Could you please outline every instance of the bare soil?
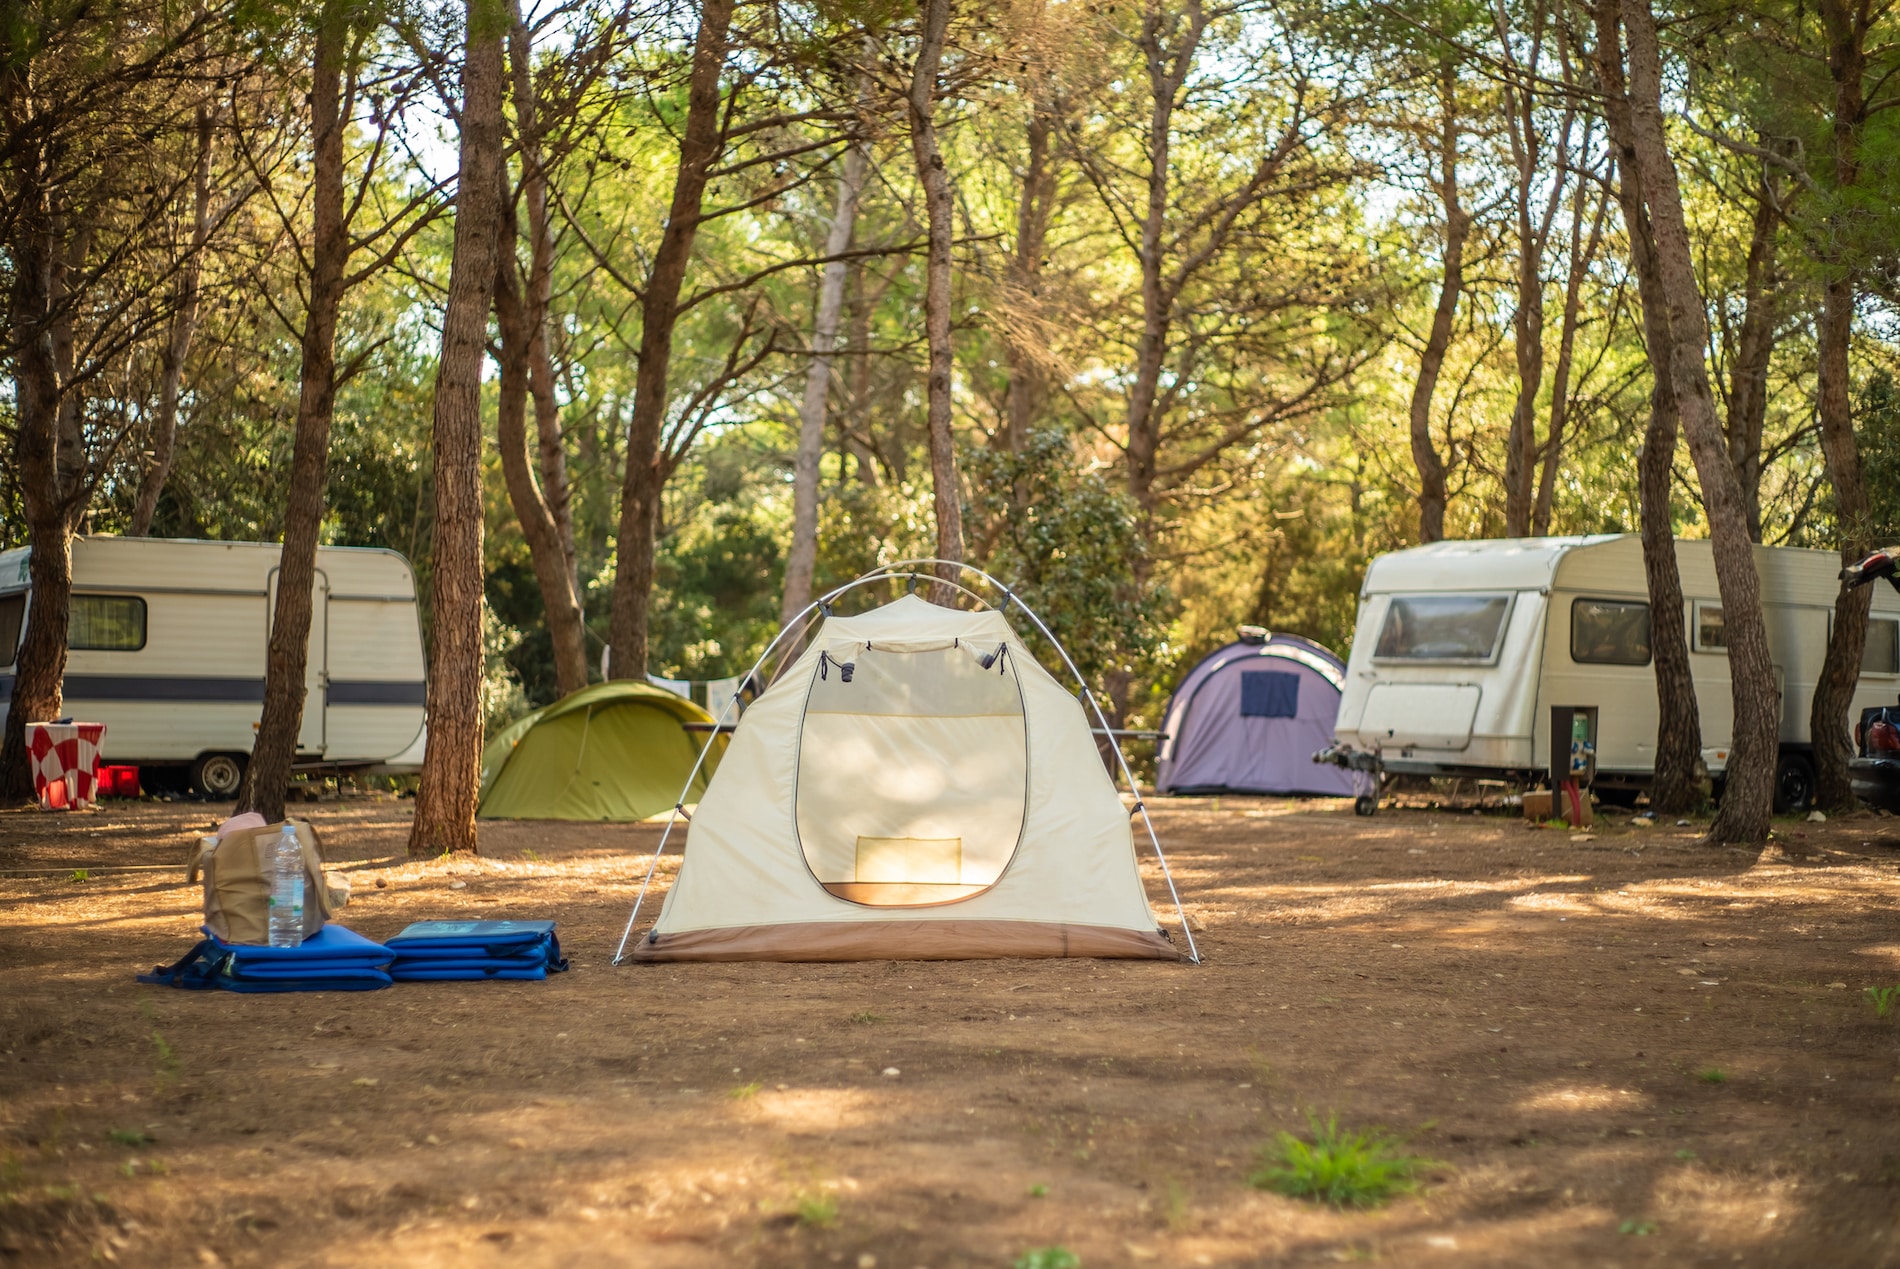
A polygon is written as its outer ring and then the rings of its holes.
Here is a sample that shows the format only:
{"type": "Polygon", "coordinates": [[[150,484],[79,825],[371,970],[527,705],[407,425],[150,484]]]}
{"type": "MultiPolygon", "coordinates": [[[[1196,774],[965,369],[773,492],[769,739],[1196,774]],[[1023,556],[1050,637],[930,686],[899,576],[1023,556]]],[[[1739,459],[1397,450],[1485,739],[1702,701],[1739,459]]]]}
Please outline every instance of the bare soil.
{"type": "Polygon", "coordinates": [[[1777,826],[1783,845],[1749,852],[1699,846],[1699,825],[1638,828],[1619,817],[1582,836],[1491,815],[1415,809],[1356,819],[1346,804],[1230,799],[1161,803],[1157,814],[1206,964],[1024,961],[612,967],[609,962],[658,831],[654,827],[484,824],[481,859],[402,862],[408,805],[368,800],[306,807],[356,891],[345,923],[374,938],[426,917],[556,918],[574,969],[543,984],[410,984],[375,993],[243,996],[138,986],[134,973],[182,955],[196,935],[198,896],[182,883],[186,848],[225,808],[121,803],[91,814],[0,813],[0,1264],[273,1265],[1007,1266],[1031,1247],[1066,1246],[1087,1265],[1272,1265],[1369,1259],[1407,1265],[1884,1265],[1900,1261],[1900,1008],[1882,1020],[1864,989],[1900,983],[1899,821],[1868,817],[1777,826]],[[1249,1186],[1261,1147],[1332,1111],[1348,1126],[1387,1125],[1435,1162],[1423,1191],[1375,1212],[1335,1212],[1249,1186]]]}

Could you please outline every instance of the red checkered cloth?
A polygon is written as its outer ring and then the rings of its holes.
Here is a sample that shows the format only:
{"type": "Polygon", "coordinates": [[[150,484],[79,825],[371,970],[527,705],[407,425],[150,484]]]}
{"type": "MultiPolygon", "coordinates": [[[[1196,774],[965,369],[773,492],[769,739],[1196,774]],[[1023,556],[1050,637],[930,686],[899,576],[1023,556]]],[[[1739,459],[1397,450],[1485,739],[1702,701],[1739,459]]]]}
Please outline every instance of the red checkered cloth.
{"type": "Polygon", "coordinates": [[[46,809],[71,809],[89,806],[96,798],[99,754],[106,728],[105,724],[76,722],[26,724],[28,754],[33,769],[36,797],[46,809]]]}

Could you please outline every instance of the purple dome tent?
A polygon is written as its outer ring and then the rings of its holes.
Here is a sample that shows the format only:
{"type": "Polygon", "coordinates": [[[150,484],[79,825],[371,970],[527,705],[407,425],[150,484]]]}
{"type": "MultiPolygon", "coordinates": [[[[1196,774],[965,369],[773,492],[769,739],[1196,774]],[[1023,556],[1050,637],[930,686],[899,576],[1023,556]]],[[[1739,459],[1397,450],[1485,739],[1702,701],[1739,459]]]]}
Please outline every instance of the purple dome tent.
{"type": "Polygon", "coordinates": [[[1167,736],[1160,749],[1157,788],[1163,794],[1243,793],[1280,795],[1357,796],[1370,791],[1364,774],[1312,762],[1312,754],[1331,746],[1346,665],[1332,652],[1308,639],[1243,626],[1239,640],[1205,657],[1179,684],[1166,711],[1163,729],[1167,736]]]}

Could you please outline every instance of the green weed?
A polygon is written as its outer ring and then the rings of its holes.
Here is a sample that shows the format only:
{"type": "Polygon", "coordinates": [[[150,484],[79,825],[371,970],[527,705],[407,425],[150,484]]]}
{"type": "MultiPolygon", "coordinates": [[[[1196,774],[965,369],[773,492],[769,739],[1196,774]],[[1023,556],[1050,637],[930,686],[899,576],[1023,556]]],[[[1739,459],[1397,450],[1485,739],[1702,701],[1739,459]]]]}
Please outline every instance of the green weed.
{"type": "Polygon", "coordinates": [[[870,1011],[861,1011],[850,1016],[849,1021],[854,1024],[861,1025],[873,1025],[887,1021],[887,1017],[870,1011]]]}
{"type": "Polygon", "coordinates": [[[89,881],[92,877],[88,869],[74,869],[69,876],[69,883],[81,883],[89,881]]]}
{"type": "Polygon", "coordinates": [[[1696,1071],[1696,1078],[1701,1082],[1714,1085],[1726,1083],[1730,1077],[1722,1068],[1711,1065],[1696,1071]]]}
{"type": "Polygon", "coordinates": [[[0,1157],[0,1199],[8,1197],[23,1185],[25,1177],[25,1167],[23,1162],[11,1152],[0,1157]]]}
{"type": "Polygon", "coordinates": [[[727,1096],[731,1099],[737,1101],[746,1100],[756,1096],[762,1089],[764,1085],[760,1082],[751,1082],[736,1086],[727,1091],[727,1096]]]}
{"type": "Polygon", "coordinates": [[[1028,1250],[1022,1253],[1013,1263],[1013,1269],[1080,1269],[1082,1262],[1076,1254],[1063,1247],[1053,1246],[1028,1250]]]}
{"type": "Polygon", "coordinates": [[[139,1130],[112,1130],[106,1135],[115,1143],[130,1147],[137,1147],[153,1143],[154,1138],[139,1130]]]}
{"type": "Polygon", "coordinates": [[[156,1062],[154,1072],[154,1088],[161,1093],[176,1080],[182,1065],[180,1058],[161,1032],[155,1029],[150,1033],[156,1056],[156,1062]]]}
{"type": "Polygon", "coordinates": [[[520,852],[522,857],[530,862],[540,862],[541,858],[537,851],[530,849],[524,849],[520,852]]]}
{"type": "Polygon", "coordinates": [[[1185,1189],[1178,1180],[1171,1176],[1166,1179],[1160,1201],[1159,1215],[1162,1223],[1167,1229],[1178,1232],[1186,1228],[1189,1220],[1189,1205],[1185,1189]]]}
{"type": "Polygon", "coordinates": [[[1644,1237],[1657,1233],[1658,1227],[1654,1222],[1632,1220],[1624,1220],[1617,1229],[1620,1234],[1638,1237],[1644,1237]]]}
{"type": "Polygon", "coordinates": [[[1896,1003],[1900,1001],[1900,985],[1884,987],[1867,987],[1863,993],[1874,1007],[1877,1018],[1886,1019],[1891,1013],[1896,1003]]]}
{"type": "Polygon", "coordinates": [[[1311,1141],[1283,1132],[1261,1152],[1261,1165],[1249,1177],[1253,1186],[1289,1196],[1324,1202],[1336,1208],[1370,1208],[1418,1188],[1417,1173],[1431,1165],[1431,1160],[1403,1152],[1403,1142],[1376,1129],[1358,1132],[1342,1129],[1333,1115],[1323,1121],[1310,1114],[1311,1141]]]}
{"type": "Polygon", "coordinates": [[[1042,1198],[1047,1196],[1049,1192],[1047,1184],[1037,1183],[1029,1187],[1027,1192],[1029,1197],[1036,1198],[1042,1198]]]}
{"type": "Polygon", "coordinates": [[[828,1228],[837,1222],[840,1209],[835,1198],[827,1194],[816,1192],[804,1192],[793,1200],[793,1213],[799,1224],[811,1228],[828,1228]]]}

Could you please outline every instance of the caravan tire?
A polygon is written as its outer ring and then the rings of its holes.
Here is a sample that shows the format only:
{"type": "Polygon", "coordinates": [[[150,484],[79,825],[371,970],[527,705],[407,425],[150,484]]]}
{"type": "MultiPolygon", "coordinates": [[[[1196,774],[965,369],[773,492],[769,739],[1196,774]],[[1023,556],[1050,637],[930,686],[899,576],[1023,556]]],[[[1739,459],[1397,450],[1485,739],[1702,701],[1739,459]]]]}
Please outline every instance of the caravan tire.
{"type": "Polygon", "coordinates": [[[248,761],[244,755],[232,753],[211,753],[199,756],[190,768],[190,782],[194,791],[212,800],[228,800],[236,796],[248,761]]]}
{"type": "Polygon", "coordinates": [[[1378,798],[1369,796],[1360,796],[1355,799],[1354,810],[1356,815],[1368,817],[1375,815],[1378,809],[1378,798]]]}
{"type": "Polygon", "coordinates": [[[1816,778],[1811,761],[1803,754],[1790,752],[1781,754],[1778,764],[1773,792],[1773,811],[1778,814],[1804,813],[1812,807],[1816,786],[1816,778]]]}

